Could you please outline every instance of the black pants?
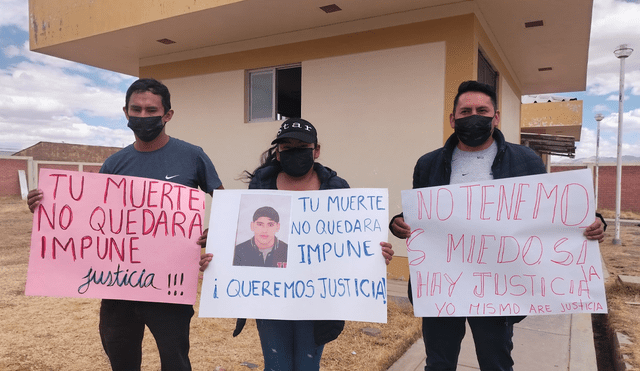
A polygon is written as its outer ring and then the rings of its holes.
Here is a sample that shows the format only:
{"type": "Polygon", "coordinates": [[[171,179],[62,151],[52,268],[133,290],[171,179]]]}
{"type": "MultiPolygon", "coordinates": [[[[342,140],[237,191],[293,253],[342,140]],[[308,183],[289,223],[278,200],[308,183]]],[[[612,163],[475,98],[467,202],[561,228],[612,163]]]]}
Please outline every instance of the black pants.
{"type": "Polygon", "coordinates": [[[156,341],[161,359],[161,369],[169,371],[180,370],[192,370],[188,356],[189,348],[189,333],[190,321],[194,313],[192,305],[144,302],[102,299],[99,328],[102,344],[114,371],[121,371],[140,370],[142,354],[142,343],[145,325],[148,326],[156,341]]]}
{"type": "Polygon", "coordinates": [[[456,370],[462,341],[466,331],[466,323],[468,320],[473,336],[480,370],[503,371],[512,371],[513,361],[511,354],[513,347],[513,320],[506,317],[429,317],[422,319],[425,348],[427,357],[425,371],[445,371],[456,370]]]}

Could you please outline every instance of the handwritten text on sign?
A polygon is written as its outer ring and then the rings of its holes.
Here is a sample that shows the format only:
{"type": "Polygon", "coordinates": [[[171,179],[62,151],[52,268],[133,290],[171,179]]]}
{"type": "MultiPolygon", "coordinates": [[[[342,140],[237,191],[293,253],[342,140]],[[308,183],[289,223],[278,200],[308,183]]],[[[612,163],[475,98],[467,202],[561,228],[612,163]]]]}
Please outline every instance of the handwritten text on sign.
{"type": "Polygon", "coordinates": [[[214,254],[213,260],[204,274],[199,313],[201,317],[218,317],[304,320],[319,319],[338,319],[377,322],[386,322],[386,270],[379,243],[387,240],[388,206],[388,193],[386,189],[345,189],[341,190],[309,191],[227,190],[214,192],[207,245],[207,251],[214,254]],[[276,234],[278,245],[271,248],[273,255],[286,244],[288,248],[287,256],[270,265],[272,257],[265,254],[264,267],[261,254],[257,242],[270,233],[252,223],[254,214],[259,217],[259,209],[265,206],[275,209],[278,213],[280,226],[276,234]],[[260,254],[258,263],[245,264],[253,254],[260,254]]]}
{"type": "Polygon", "coordinates": [[[205,194],[201,191],[174,183],[135,177],[42,169],[39,176],[39,187],[44,193],[43,200],[34,213],[30,256],[26,290],[26,295],[103,298],[193,304],[196,297],[200,247],[195,243],[203,230],[203,217],[205,205],[205,194]]]}
{"type": "Polygon", "coordinates": [[[582,170],[402,191],[404,218],[413,231],[407,242],[415,315],[422,317],[451,316],[489,316],[555,314],[584,312],[603,313],[607,311],[601,262],[598,242],[585,239],[583,230],[595,220],[591,172],[582,170]]]}

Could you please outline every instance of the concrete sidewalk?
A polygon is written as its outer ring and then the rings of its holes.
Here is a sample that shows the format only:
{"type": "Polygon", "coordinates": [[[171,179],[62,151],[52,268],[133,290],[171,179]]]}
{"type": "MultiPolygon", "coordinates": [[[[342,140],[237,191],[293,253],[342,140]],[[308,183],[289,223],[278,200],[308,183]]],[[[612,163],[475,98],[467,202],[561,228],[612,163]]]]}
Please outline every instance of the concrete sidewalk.
{"type": "MultiPolygon", "coordinates": [[[[590,314],[569,314],[567,315],[549,315],[529,316],[514,326],[514,349],[512,353],[515,362],[514,370],[521,371],[544,371],[548,370],[575,371],[597,371],[597,366],[590,314]]],[[[421,337],[388,371],[423,371],[425,364],[425,355],[424,344],[421,337]]],[[[459,371],[480,370],[476,358],[474,345],[469,327],[463,341],[458,366],[459,371]]],[[[407,297],[407,281],[389,280],[388,295],[394,297],[407,297]]]]}

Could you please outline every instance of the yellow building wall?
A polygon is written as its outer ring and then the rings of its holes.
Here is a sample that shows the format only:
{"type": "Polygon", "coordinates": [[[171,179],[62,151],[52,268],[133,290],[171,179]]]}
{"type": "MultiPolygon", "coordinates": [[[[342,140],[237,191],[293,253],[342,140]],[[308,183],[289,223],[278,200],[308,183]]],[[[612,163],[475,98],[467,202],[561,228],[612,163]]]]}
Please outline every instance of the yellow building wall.
{"type": "MultiPolygon", "coordinates": [[[[390,199],[389,217],[401,212],[400,190],[411,188],[411,177],[416,160],[423,154],[441,146],[451,133],[449,117],[458,85],[463,81],[476,78],[478,47],[482,49],[500,73],[499,101],[507,104],[503,113],[509,119],[504,131],[519,136],[519,114],[519,96],[514,81],[473,14],[460,16],[234,53],[141,67],[139,76],[160,78],[170,87],[176,114],[167,129],[170,134],[203,147],[213,160],[226,188],[246,188],[239,179],[242,170],[253,170],[258,164],[260,154],[267,149],[281,122],[245,123],[244,72],[248,69],[297,63],[302,64],[302,116],[318,127],[321,152],[319,162],[334,169],[354,187],[388,188],[390,199]]],[[[389,235],[389,240],[394,246],[396,257],[388,268],[389,277],[407,279],[409,275],[405,242],[389,235]]]]}
{"type": "Polygon", "coordinates": [[[238,2],[244,0],[201,0],[195,1],[173,0],[119,0],[97,1],[59,0],[54,1],[46,0],[29,0],[29,19],[31,32],[30,49],[35,49],[71,41],[83,38],[186,14],[238,2]]]}

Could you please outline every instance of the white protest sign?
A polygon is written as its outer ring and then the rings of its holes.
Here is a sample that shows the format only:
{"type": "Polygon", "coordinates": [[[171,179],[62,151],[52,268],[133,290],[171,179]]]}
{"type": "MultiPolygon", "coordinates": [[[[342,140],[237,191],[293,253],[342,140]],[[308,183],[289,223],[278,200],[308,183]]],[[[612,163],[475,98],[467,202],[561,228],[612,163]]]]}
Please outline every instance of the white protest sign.
{"type": "Polygon", "coordinates": [[[586,239],[583,235],[584,229],[594,222],[595,213],[591,172],[587,169],[565,172],[402,191],[404,221],[411,226],[412,233],[407,242],[415,315],[419,317],[454,316],[493,316],[607,312],[602,267],[598,242],[586,239]]]}
{"type": "Polygon", "coordinates": [[[316,191],[232,190],[214,191],[206,251],[214,255],[211,263],[204,273],[199,312],[200,317],[252,318],[302,320],[347,320],[377,322],[386,322],[387,283],[385,265],[380,243],[387,240],[388,202],[388,189],[345,189],[316,191]],[[263,241],[277,241],[262,254],[260,248],[270,244],[263,241]]]}

